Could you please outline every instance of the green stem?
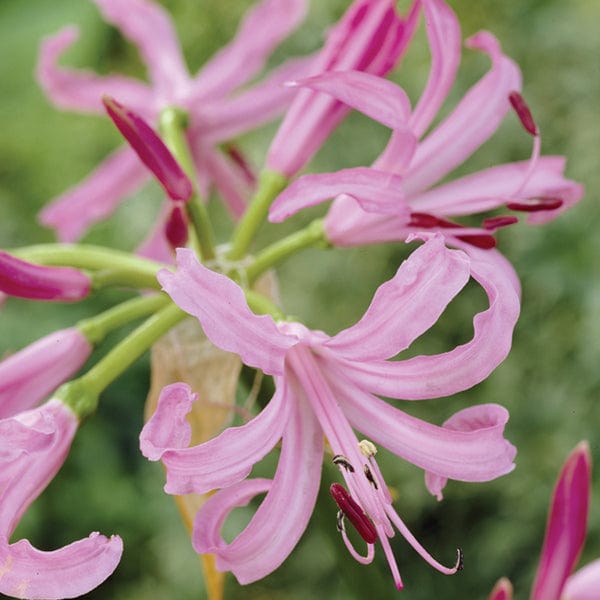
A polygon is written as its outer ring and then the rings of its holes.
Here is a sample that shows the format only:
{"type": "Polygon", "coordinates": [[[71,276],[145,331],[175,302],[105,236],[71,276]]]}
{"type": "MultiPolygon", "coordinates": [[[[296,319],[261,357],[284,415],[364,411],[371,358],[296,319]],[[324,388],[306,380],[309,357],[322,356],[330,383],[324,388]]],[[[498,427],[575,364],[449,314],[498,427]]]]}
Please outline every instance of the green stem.
{"type": "Polygon", "coordinates": [[[109,332],[137,319],[154,313],[164,307],[169,302],[169,298],[163,294],[155,294],[147,296],[134,298],[109,309],[106,311],[95,316],[81,321],[75,326],[87,338],[90,343],[95,345],[105,338],[109,332]]]}
{"type": "Polygon", "coordinates": [[[285,316],[278,306],[265,296],[252,290],[244,290],[247,302],[252,311],[258,314],[270,314],[276,320],[284,320],[285,316]]]}
{"type": "Polygon", "coordinates": [[[277,196],[286,186],[288,182],[286,177],[278,173],[270,171],[263,171],[260,175],[258,188],[248,208],[237,226],[232,237],[231,248],[227,256],[228,260],[239,260],[245,256],[259,228],[266,219],[269,209],[273,201],[277,196]]]}
{"type": "Polygon", "coordinates": [[[114,269],[112,270],[104,270],[93,273],[91,275],[93,289],[97,290],[109,286],[122,286],[139,289],[160,289],[161,285],[156,278],[156,274],[143,273],[130,269],[114,269]]]}
{"type": "Polygon", "coordinates": [[[278,241],[261,251],[254,259],[251,265],[245,269],[246,278],[249,283],[254,282],[258,276],[270,268],[278,264],[300,250],[314,245],[327,244],[322,219],[316,219],[305,228],[292,234],[289,236],[278,241]]]}
{"type": "Polygon", "coordinates": [[[199,189],[195,167],[185,133],[188,123],[187,115],[179,109],[170,107],[163,110],[160,115],[159,125],[164,141],[192,182],[195,192],[186,204],[186,209],[196,234],[200,253],[204,260],[209,260],[215,258],[214,241],[214,236],[208,213],[204,204],[198,193],[199,189]]]}

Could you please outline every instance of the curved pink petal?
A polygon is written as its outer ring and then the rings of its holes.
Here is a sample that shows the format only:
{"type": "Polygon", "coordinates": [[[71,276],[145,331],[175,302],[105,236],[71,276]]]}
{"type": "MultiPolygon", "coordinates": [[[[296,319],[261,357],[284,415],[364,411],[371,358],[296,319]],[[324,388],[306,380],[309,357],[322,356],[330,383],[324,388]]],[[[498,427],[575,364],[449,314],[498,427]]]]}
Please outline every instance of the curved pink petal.
{"type": "Polygon", "coordinates": [[[81,332],[73,327],[55,332],[44,337],[0,362],[0,418],[6,418],[32,408],[50,394],[61,384],[75,374],[86,361],[92,350],[92,346],[81,332]]]}
{"type": "Polygon", "coordinates": [[[215,345],[224,350],[238,354],[247,365],[259,368],[268,374],[282,374],[286,351],[298,342],[295,338],[281,333],[270,315],[255,315],[248,307],[242,289],[229,278],[208,269],[198,262],[193,251],[181,247],[177,251],[177,270],[173,272],[164,270],[159,272],[157,277],[163,288],[180,308],[199,319],[206,335],[215,345]]]}
{"type": "Polygon", "coordinates": [[[429,78],[424,91],[416,106],[408,124],[418,139],[423,135],[435,117],[440,107],[446,98],[454,82],[461,55],[461,35],[460,26],[455,15],[448,5],[441,0],[426,0],[422,3],[425,16],[425,22],[432,58],[431,68],[429,78]]]}
{"type": "Polygon", "coordinates": [[[409,210],[404,201],[402,178],[394,174],[365,167],[358,167],[341,170],[333,173],[312,174],[300,177],[278,196],[272,205],[269,214],[269,221],[274,222],[281,222],[301,209],[318,204],[342,194],[351,196],[364,209],[392,215],[409,215],[409,210]]]}
{"type": "Polygon", "coordinates": [[[406,193],[411,195],[428,187],[443,177],[464,161],[495,132],[510,107],[508,96],[511,91],[521,89],[521,77],[518,67],[502,53],[497,40],[488,32],[482,32],[469,39],[469,46],[488,53],[492,60],[492,68],[480,81],[471,88],[451,114],[438,126],[434,129],[418,147],[405,182],[406,193]]]}
{"type": "Polygon", "coordinates": [[[51,201],[39,214],[40,223],[56,230],[60,242],[73,242],[80,238],[93,224],[110,216],[124,199],[138,189],[149,177],[148,171],[131,148],[122,148],[113,153],[94,171],[78,185],[51,201]]]}
{"type": "Polygon", "coordinates": [[[105,94],[117,97],[126,104],[147,115],[149,106],[152,102],[152,92],[148,86],[138,81],[118,75],[100,76],[92,72],[58,66],[57,62],[63,52],[77,40],[79,34],[76,27],[71,26],[63,29],[56,34],[46,37],[41,45],[36,72],[38,82],[49,99],[59,108],[81,112],[103,113],[101,98],[105,94]]]}
{"type": "Polygon", "coordinates": [[[369,307],[363,317],[354,325],[325,342],[324,346],[336,354],[350,360],[364,361],[387,359],[407,348],[414,340],[434,325],[448,304],[469,281],[470,262],[464,252],[446,249],[442,235],[436,235],[416,250],[402,263],[395,276],[378,288],[369,307]]]}
{"type": "Polygon", "coordinates": [[[144,427],[140,435],[140,445],[143,455],[152,460],[162,460],[167,472],[165,491],[170,494],[204,493],[236,483],[247,476],[256,462],[262,459],[277,443],[288,420],[291,402],[286,388],[277,389],[272,399],[260,414],[243,426],[228,428],[215,438],[196,446],[187,447],[192,433],[185,417],[191,408],[191,395],[188,386],[177,384],[164,389],[161,394],[157,411],[144,427]]]}
{"type": "Polygon", "coordinates": [[[590,449],[587,442],[581,442],[568,457],[562,469],[553,493],[544,542],[541,553],[541,558],[531,596],[532,600],[559,600],[566,581],[578,560],[585,541],[590,497],[591,463],[590,449]]]}
{"type": "MultiPolygon", "coordinates": [[[[175,29],[169,16],[159,4],[148,0],[93,0],[106,20],[114,25],[131,41],[137,46],[148,71],[156,92],[170,97],[177,96],[185,91],[189,78],[175,29]]],[[[125,97],[115,96],[127,104],[125,97]]]]}
{"type": "Polygon", "coordinates": [[[392,129],[397,129],[406,126],[410,113],[410,102],[407,95],[401,87],[381,77],[360,71],[331,71],[304,79],[287,82],[288,86],[309,88],[315,91],[327,93],[348,106],[363,113],[373,119],[392,129]]]}
{"type": "Polygon", "coordinates": [[[77,269],[67,267],[38,265],[24,261],[5,252],[0,251],[0,291],[18,297],[39,300],[65,302],[72,302],[81,300],[88,296],[91,286],[91,280],[85,273],[77,269]]]}
{"type": "Polygon", "coordinates": [[[313,510],[320,482],[323,447],[322,431],[312,411],[301,398],[293,398],[293,409],[283,434],[281,454],[273,481],[265,480],[247,480],[224,489],[208,499],[196,516],[192,538],[193,546],[197,552],[215,554],[217,570],[231,570],[241,584],[253,582],[267,575],[279,567],[297,544],[307,525],[313,510]],[[253,497],[263,492],[268,492],[247,527],[228,545],[220,535],[221,526],[234,507],[246,505],[253,497]]]}
{"type": "Polygon", "coordinates": [[[307,0],[263,0],[246,14],[232,42],[220,50],[201,70],[194,80],[192,94],[196,101],[206,96],[224,96],[250,79],[262,69],[274,48],[296,28],[304,18],[307,8],[307,0]]]}
{"type": "Polygon", "coordinates": [[[502,406],[490,404],[475,408],[485,414],[484,424],[481,428],[469,431],[456,431],[433,425],[409,415],[391,406],[386,402],[356,387],[353,383],[339,376],[330,378],[342,408],[352,425],[368,438],[411,463],[423,469],[444,477],[461,481],[488,481],[513,471],[516,449],[502,436],[509,417],[508,412],[502,406]]]}
{"type": "Polygon", "coordinates": [[[481,250],[467,244],[461,244],[471,259],[471,275],[484,289],[489,299],[490,307],[474,316],[474,335],[470,341],[442,354],[416,357],[401,361],[376,361],[369,363],[357,363],[339,359],[345,373],[352,378],[356,385],[377,394],[398,399],[415,400],[447,396],[469,388],[486,378],[504,359],[510,350],[513,330],[520,310],[518,280],[510,263],[496,250],[481,250]]]}
{"type": "Polygon", "coordinates": [[[513,600],[513,587],[510,581],[506,578],[501,578],[496,584],[488,597],[488,600],[513,600]]]}
{"type": "Polygon", "coordinates": [[[9,545],[6,538],[0,536],[0,592],[12,597],[51,600],[79,597],[97,587],[111,575],[119,563],[123,548],[122,539],[115,535],[109,539],[95,532],[88,537],[68,545],[58,550],[48,552],[37,550],[25,539],[9,545]]]}
{"type": "Polygon", "coordinates": [[[600,558],[587,565],[568,578],[563,589],[563,596],[564,600],[596,600],[600,586],[600,558]]]}
{"type": "Polygon", "coordinates": [[[165,230],[168,218],[170,213],[168,209],[171,204],[165,202],[162,207],[155,221],[152,229],[135,251],[137,255],[159,262],[166,264],[170,264],[174,263],[174,254],[172,248],[167,240],[165,230]]]}

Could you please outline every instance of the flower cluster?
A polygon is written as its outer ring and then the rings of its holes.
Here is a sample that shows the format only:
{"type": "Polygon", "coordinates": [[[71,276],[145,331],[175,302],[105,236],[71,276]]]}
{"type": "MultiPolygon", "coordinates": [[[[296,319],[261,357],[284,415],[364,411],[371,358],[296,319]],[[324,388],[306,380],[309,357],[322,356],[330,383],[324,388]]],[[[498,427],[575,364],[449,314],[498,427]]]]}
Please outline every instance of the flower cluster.
{"type": "MultiPolygon", "coordinates": [[[[401,519],[376,458],[379,447],[423,470],[426,489],[441,501],[446,481],[487,482],[513,471],[516,449],[503,435],[510,414],[503,406],[487,403],[464,408],[439,425],[412,416],[392,403],[447,397],[483,382],[508,355],[520,308],[520,283],[512,266],[496,247],[495,231],[518,221],[516,214],[525,213],[532,225],[552,220],[580,200],[583,187],[565,177],[565,158],[542,155],[540,130],[522,96],[521,72],[489,31],[468,38],[467,47],[486,53],[492,65],[443,120],[435,120],[454,83],[461,58],[461,31],[457,17],[444,0],[414,0],[403,15],[392,0],[354,0],[314,55],[293,59],[263,74],[271,52],[299,25],[309,7],[307,0],[260,0],[249,10],[233,39],[192,77],[188,71],[169,15],[152,0],[93,0],[103,17],[138,47],[151,83],[114,75],[103,76],[58,65],[59,56],[76,40],[77,30],[69,27],[43,41],[36,76],[49,99],[59,108],[106,114],[127,142],[80,184],[53,201],[40,214],[41,223],[54,229],[61,242],[0,252],[0,294],[49,302],[75,302],[112,285],[133,290],[130,300],[47,336],[0,362],[0,592],[19,598],[68,598],[84,594],[106,580],[120,561],[122,541],[97,534],[53,552],[39,552],[26,541],[9,542],[22,513],[48,484],[66,458],[80,421],[93,413],[103,390],[177,324],[195,317],[213,347],[237,355],[243,364],[273,378],[274,392],[255,415],[199,441],[190,415],[200,398],[191,381],[175,381],[161,390],[155,410],[140,433],[140,451],[149,460],[163,462],[167,495],[207,495],[192,519],[191,542],[197,553],[213,556],[217,571],[231,571],[242,585],[263,578],[278,568],[296,547],[315,509],[325,460],[339,468],[339,479],[324,473],[333,500],[329,508],[345,546],[358,563],[370,563],[381,545],[397,589],[404,586],[390,540],[398,532],[431,567],[449,576],[464,568],[461,549],[450,567],[436,561],[401,519]],[[385,242],[415,245],[390,279],[380,284],[363,316],[353,325],[331,336],[287,315],[280,303],[254,285],[263,274],[305,248],[365,246],[385,242]],[[154,227],[135,254],[75,242],[151,176],[160,183],[167,198],[154,227]],[[390,139],[372,165],[298,175],[352,109],[390,129],[390,139]],[[488,305],[474,315],[466,341],[444,352],[426,355],[403,354],[436,324],[452,301],[460,302],[468,282],[480,286],[488,305]],[[531,157],[450,180],[445,179],[493,135],[511,110],[533,140],[531,157]],[[384,77],[401,62],[422,20],[431,56],[430,76],[414,108],[404,89],[384,77]],[[276,224],[303,209],[333,199],[324,217],[252,253],[257,232],[266,219],[276,224]],[[280,116],[284,117],[265,155],[264,167],[257,176],[235,143],[236,137],[280,116]],[[206,200],[213,185],[231,214],[235,229],[228,243],[217,247],[206,200]],[[228,543],[221,528],[233,510],[264,495],[247,526],[228,543]],[[86,360],[108,333],[143,317],[144,321],[89,368],[86,360]],[[279,453],[273,478],[252,477],[253,467],[270,453],[279,453]]],[[[581,445],[568,461],[557,485],[534,598],[558,598],[582,545],[589,492],[589,450],[581,445]]],[[[581,598],[590,585],[585,570],[566,583],[571,598],[581,598]]],[[[501,579],[490,599],[510,598],[510,583],[501,579]]]]}

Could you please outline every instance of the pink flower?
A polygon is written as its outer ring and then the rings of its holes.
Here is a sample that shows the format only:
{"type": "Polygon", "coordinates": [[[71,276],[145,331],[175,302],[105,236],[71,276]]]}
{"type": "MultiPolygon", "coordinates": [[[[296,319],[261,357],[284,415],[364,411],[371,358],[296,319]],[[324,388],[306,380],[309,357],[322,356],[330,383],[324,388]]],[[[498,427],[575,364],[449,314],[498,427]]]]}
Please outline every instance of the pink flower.
{"type": "Polygon", "coordinates": [[[556,156],[538,157],[540,140],[533,117],[519,94],[521,77],[518,67],[503,54],[497,41],[490,33],[480,32],[467,41],[467,46],[483,51],[491,57],[492,67],[465,95],[448,117],[426,134],[429,127],[452,86],[460,58],[460,28],[454,13],[442,0],[424,0],[425,21],[432,54],[430,78],[420,99],[412,112],[406,94],[398,86],[365,73],[327,73],[295,83],[331,95],[392,129],[388,146],[371,168],[360,167],[335,173],[308,175],[300,178],[281,194],[271,207],[270,221],[280,222],[302,208],[337,196],[325,219],[326,236],[334,245],[347,246],[404,239],[412,232],[423,230],[439,231],[451,239],[466,241],[475,246],[488,249],[496,244],[492,234],[496,228],[515,222],[516,217],[508,216],[484,220],[482,228],[464,227],[447,219],[482,212],[504,206],[529,213],[529,223],[544,223],[581,199],[583,186],[564,178],[565,158],[556,156]],[[496,131],[512,104],[526,130],[535,137],[532,160],[500,165],[433,187],[463,162],[496,131]]]}
{"type": "MultiPolygon", "coordinates": [[[[412,36],[418,15],[419,2],[415,2],[407,19],[401,19],[397,13],[393,0],[355,0],[339,23],[330,32],[326,44],[309,68],[313,74],[351,70],[363,71],[377,75],[384,75],[392,69],[402,55],[412,36]]],[[[308,162],[332,131],[347,114],[350,109],[341,102],[311,90],[301,90],[294,99],[271,145],[266,162],[267,168],[289,177],[295,174],[308,162]]]]}
{"type": "Polygon", "coordinates": [[[266,408],[245,426],[225,430],[221,435],[199,446],[188,447],[191,433],[185,418],[194,396],[183,383],[164,389],[157,412],[141,433],[141,451],[152,460],[162,460],[167,470],[167,494],[203,493],[222,487],[201,509],[194,524],[193,545],[198,552],[215,554],[219,570],[231,570],[242,584],[256,580],[275,570],[293,549],[310,519],[319,485],[325,435],[347,487],[332,489],[341,511],[338,521],[344,540],[353,556],[362,563],[372,561],[375,537],[381,542],[398,588],[403,586],[388,539],[396,528],[427,562],[445,574],[455,573],[459,566],[445,568],[426,552],[396,513],[376,460],[373,442],[358,442],[354,428],[395,454],[435,475],[466,481],[488,481],[512,470],[515,448],[502,437],[508,413],[498,405],[481,405],[460,412],[473,425],[467,432],[434,426],[406,414],[374,395],[413,400],[449,395],[477,384],[506,356],[519,302],[513,285],[501,290],[490,283],[487,263],[470,259],[463,251],[446,249],[441,236],[431,237],[406,260],[392,279],[379,287],[367,312],[356,325],[331,337],[293,322],[275,323],[271,317],[250,312],[242,291],[232,280],[203,267],[187,249],[177,250],[178,271],[159,273],[161,284],[181,308],[198,318],[208,338],[218,347],[238,354],[245,363],[275,376],[276,392],[266,408]],[[500,316],[491,308],[475,316],[473,339],[443,354],[388,361],[431,327],[468,280],[470,271],[481,281],[493,305],[499,293],[513,297],[514,313],[500,316]],[[248,526],[228,545],[220,535],[221,524],[232,510],[264,492],[268,493],[248,526]],[[274,479],[245,479],[254,465],[282,438],[282,450],[274,479]],[[360,531],[368,546],[364,557],[353,548],[345,534],[345,517],[360,531]]]}
{"type": "MultiPolygon", "coordinates": [[[[205,196],[212,182],[219,188],[233,214],[239,216],[244,209],[249,184],[246,173],[239,165],[217,149],[219,144],[274,118],[288,104],[291,92],[279,84],[301,72],[303,62],[287,63],[254,87],[240,92],[235,91],[260,72],[273,48],[297,26],[305,14],[307,0],[263,0],[247,14],[233,42],[222,49],[192,78],[188,73],[172,23],[163,9],[149,0],[94,0],[106,20],[116,26],[137,46],[148,69],[151,85],[118,75],[104,76],[57,66],[58,57],[78,38],[77,28],[69,27],[46,39],[42,45],[37,72],[39,82],[50,99],[60,108],[84,112],[103,113],[101,97],[107,95],[117,98],[149,122],[154,122],[162,108],[175,105],[188,112],[190,119],[189,140],[205,196]]],[[[131,194],[148,179],[148,172],[131,149],[119,149],[83,182],[56,199],[42,211],[40,218],[43,224],[55,228],[61,241],[75,241],[94,223],[108,217],[125,197],[131,194]]]]}
{"type": "Polygon", "coordinates": [[[78,425],[77,417],[59,400],[54,399],[34,410],[20,413],[14,417],[0,420],[0,592],[11,597],[48,600],[75,597],[85,594],[102,583],[116,568],[122,553],[122,540],[117,536],[107,538],[97,533],[57,550],[48,552],[37,550],[25,539],[9,544],[10,537],[24,512],[50,482],[65,460],[78,425]]]}
{"type": "Polygon", "coordinates": [[[0,362],[0,418],[7,418],[34,407],[42,401],[60,385],[76,373],[83,365],[91,353],[92,347],[88,340],[78,329],[71,328],[53,332],[0,362]]]}
{"type": "MultiPolygon", "coordinates": [[[[563,466],[553,493],[543,548],[531,596],[531,600],[593,600],[598,597],[600,586],[600,560],[594,561],[573,575],[571,573],[577,563],[585,541],[590,498],[591,466],[591,457],[588,442],[581,442],[572,452],[563,466]]],[[[488,600],[512,600],[512,584],[505,578],[498,581],[488,600]]]]}
{"type": "Polygon", "coordinates": [[[17,297],[38,300],[64,302],[72,302],[82,300],[88,296],[91,286],[90,278],[84,272],[68,267],[56,267],[36,265],[20,259],[0,250],[0,292],[17,297]]]}

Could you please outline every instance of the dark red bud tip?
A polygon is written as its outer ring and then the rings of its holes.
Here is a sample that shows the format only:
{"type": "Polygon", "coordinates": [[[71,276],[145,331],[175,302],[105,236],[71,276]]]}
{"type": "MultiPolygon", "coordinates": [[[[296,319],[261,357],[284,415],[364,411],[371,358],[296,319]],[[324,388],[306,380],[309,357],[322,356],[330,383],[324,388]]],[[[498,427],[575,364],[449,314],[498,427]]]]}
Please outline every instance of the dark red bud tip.
{"type": "Polygon", "coordinates": [[[180,205],[175,205],[173,208],[165,225],[165,236],[171,247],[176,248],[185,246],[188,240],[188,225],[185,212],[180,205]]]}
{"type": "Polygon", "coordinates": [[[563,199],[556,197],[544,197],[540,198],[533,198],[523,202],[510,202],[506,204],[507,209],[525,212],[539,212],[549,210],[554,210],[560,208],[563,204],[563,199]]]}
{"type": "Polygon", "coordinates": [[[514,216],[505,215],[484,219],[483,224],[484,229],[493,231],[499,228],[505,227],[514,224],[518,222],[518,218],[514,216]]]}
{"type": "Polygon", "coordinates": [[[530,110],[525,101],[519,92],[514,91],[509,94],[509,101],[520,120],[525,130],[533,136],[537,136],[539,132],[530,110]]]}
{"type": "Polygon", "coordinates": [[[145,165],[154,175],[162,186],[169,197],[176,201],[187,201],[193,195],[193,188],[191,182],[165,144],[152,128],[135,112],[108,96],[103,96],[102,101],[108,114],[121,133],[145,165]]]}
{"type": "Polygon", "coordinates": [[[349,520],[366,543],[373,544],[377,539],[377,532],[373,524],[358,504],[350,495],[346,489],[341,485],[337,483],[333,483],[330,487],[330,493],[344,515],[349,520]]]}

